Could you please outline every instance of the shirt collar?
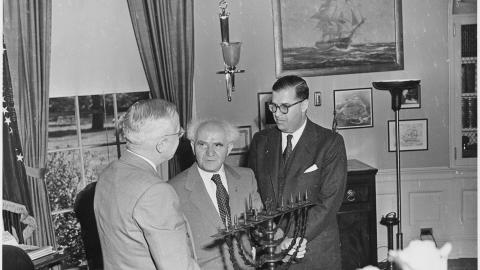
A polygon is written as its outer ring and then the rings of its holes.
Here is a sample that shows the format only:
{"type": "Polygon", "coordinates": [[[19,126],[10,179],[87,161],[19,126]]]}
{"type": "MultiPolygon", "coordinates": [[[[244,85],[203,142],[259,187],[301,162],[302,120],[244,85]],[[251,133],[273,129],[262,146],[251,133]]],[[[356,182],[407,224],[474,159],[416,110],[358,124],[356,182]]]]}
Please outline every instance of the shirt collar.
{"type": "Polygon", "coordinates": [[[305,119],[304,123],[298,129],[292,133],[286,133],[282,132],[282,152],[286,147],[287,139],[287,135],[291,135],[293,136],[292,141],[292,149],[295,147],[301,136],[302,135],[305,128],[306,127],[307,119],[305,119]]]}
{"type": "Polygon", "coordinates": [[[152,161],[145,157],[137,153],[136,153],[129,149],[125,149],[129,152],[135,155],[144,160],[149,164],[150,164],[153,169],[154,169],[156,173],[157,171],[157,169],[155,165],[152,161]]]}
{"type": "Polygon", "coordinates": [[[216,172],[209,172],[202,169],[197,165],[197,170],[198,168],[199,173],[203,180],[205,184],[209,183],[213,183],[211,180],[212,176],[215,174],[219,174],[221,178],[221,181],[225,188],[228,190],[228,186],[227,184],[226,177],[224,169],[224,165],[222,164],[221,168],[216,172]]]}

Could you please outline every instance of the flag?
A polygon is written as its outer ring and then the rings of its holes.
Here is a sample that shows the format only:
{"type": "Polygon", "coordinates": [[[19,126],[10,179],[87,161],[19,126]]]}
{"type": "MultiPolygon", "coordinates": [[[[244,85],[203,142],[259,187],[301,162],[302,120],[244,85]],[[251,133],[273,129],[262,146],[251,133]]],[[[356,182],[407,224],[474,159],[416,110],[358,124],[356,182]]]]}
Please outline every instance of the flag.
{"type": "Polygon", "coordinates": [[[3,197],[4,228],[12,233],[16,234],[22,244],[24,239],[28,238],[36,228],[36,221],[30,214],[32,210],[30,195],[27,183],[27,179],[22,150],[14,106],[12,84],[9,69],[7,55],[4,44],[3,65],[3,95],[0,97],[2,102],[3,140],[3,197]]]}

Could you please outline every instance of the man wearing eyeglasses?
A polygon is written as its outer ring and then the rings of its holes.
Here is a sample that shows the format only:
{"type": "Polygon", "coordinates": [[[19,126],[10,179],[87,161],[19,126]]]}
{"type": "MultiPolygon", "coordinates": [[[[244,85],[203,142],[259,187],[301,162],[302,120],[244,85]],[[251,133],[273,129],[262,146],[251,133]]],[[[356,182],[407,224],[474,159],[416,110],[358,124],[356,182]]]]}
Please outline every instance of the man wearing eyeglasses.
{"type": "Polygon", "coordinates": [[[94,208],[101,246],[105,270],[132,269],[152,270],[157,269],[200,269],[193,256],[193,244],[187,235],[188,225],[180,208],[179,199],[175,191],[161,176],[156,170],[159,166],[173,157],[181,136],[185,133],[179,124],[179,117],[174,105],[169,102],[159,99],[151,99],[137,102],[130,107],[120,123],[123,134],[127,142],[125,151],[120,159],[113,162],[100,174],[94,197],[94,208]]]}
{"type": "MultiPolygon", "coordinates": [[[[341,270],[341,260],[339,234],[336,216],[342,202],[346,182],[347,166],[345,146],[342,136],[318,125],[309,120],[307,116],[309,89],[304,79],[297,76],[286,76],[277,80],[272,87],[273,93],[269,108],[273,115],[276,123],[276,127],[265,129],[255,134],[250,146],[249,157],[249,166],[255,172],[260,194],[265,205],[267,201],[280,206],[282,199],[285,203],[292,196],[308,192],[308,199],[317,204],[309,209],[305,237],[307,241],[307,252],[303,259],[292,265],[289,269],[309,269],[341,270]]],[[[286,234],[293,235],[291,231],[286,234]]]]}

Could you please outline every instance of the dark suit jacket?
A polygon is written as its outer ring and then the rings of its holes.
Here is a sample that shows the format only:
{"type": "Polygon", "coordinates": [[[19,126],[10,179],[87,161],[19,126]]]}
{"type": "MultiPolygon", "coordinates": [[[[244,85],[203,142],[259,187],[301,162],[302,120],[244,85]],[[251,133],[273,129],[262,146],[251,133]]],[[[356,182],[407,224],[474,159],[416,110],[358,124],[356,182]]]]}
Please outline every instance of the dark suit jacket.
{"type": "Polygon", "coordinates": [[[278,181],[279,171],[284,169],[279,167],[281,154],[281,132],[276,128],[263,130],[255,134],[250,146],[249,159],[249,166],[253,169],[258,182],[260,194],[264,203],[268,200],[277,200],[282,194],[285,199],[290,198],[290,194],[296,195],[300,192],[304,193],[308,190],[309,199],[316,203],[309,211],[306,231],[307,245],[307,253],[301,263],[293,265],[290,269],[326,269],[330,270],[341,269],[341,260],[339,235],[336,214],[341,205],[346,183],[347,169],[346,152],[342,136],[315,124],[307,119],[306,126],[298,142],[295,147],[287,165],[283,190],[278,181]],[[304,172],[315,164],[319,169],[309,172],[304,172]]]}
{"type": "MultiPolygon", "coordinates": [[[[218,232],[218,228],[224,228],[221,218],[216,210],[212,201],[208,194],[202,179],[198,171],[196,162],[188,169],[184,171],[169,181],[176,191],[180,199],[181,208],[188,220],[192,232],[192,236],[199,265],[202,269],[213,270],[233,269],[227,247],[225,243],[216,242],[210,237],[218,232]]],[[[248,168],[232,167],[225,164],[224,167],[228,188],[232,220],[235,215],[239,216],[244,212],[246,203],[251,193],[252,197],[252,203],[256,209],[261,209],[262,205],[260,197],[257,191],[257,184],[253,172],[248,168]]],[[[238,261],[241,262],[241,258],[237,256],[238,261]]]]}
{"type": "Polygon", "coordinates": [[[200,269],[191,255],[191,243],[187,237],[188,225],[180,209],[178,196],[170,185],[160,178],[159,174],[146,161],[130,152],[126,151],[120,159],[113,162],[102,172],[97,183],[94,198],[94,208],[102,250],[105,270],[132,269],[152,270],[157,269],[200,269]]]}

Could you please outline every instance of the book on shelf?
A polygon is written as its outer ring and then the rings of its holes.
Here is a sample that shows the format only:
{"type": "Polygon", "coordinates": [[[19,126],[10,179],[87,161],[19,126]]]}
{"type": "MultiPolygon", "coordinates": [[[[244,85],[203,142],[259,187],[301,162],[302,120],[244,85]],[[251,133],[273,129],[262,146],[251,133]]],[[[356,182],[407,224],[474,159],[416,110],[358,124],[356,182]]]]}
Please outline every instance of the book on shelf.
{"type": "Polygon", "coordinates": [[[475,97],[465,97],[463,98],[462,99],[462,124],[463,128],[477,128],[477,98],[475,97]]]}

